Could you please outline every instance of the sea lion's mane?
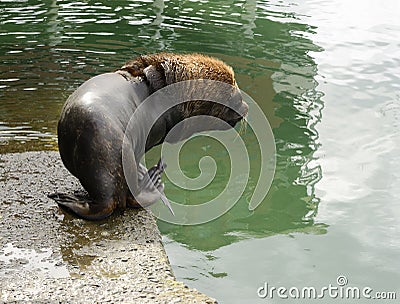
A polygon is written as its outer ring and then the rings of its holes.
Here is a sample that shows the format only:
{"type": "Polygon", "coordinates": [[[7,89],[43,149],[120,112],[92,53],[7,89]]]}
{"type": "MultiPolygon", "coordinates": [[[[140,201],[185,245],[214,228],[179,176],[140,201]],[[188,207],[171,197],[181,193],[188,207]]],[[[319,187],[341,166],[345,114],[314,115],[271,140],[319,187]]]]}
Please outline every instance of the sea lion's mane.
{"type": "MultiPolygon", "coordinates": [[[[143,79],[147,82],[151,92],[154,92],[168,85],[183,81],[205,79],[218,81],[226,83],[232,86],[232,89],[237,86],[234,77],[234,73],[232,68],[219,59],[196,53],[188,54],[160,53],[139,56],[134,59],[127,62],[118,71],[128,72],[131,77],[138,77],[143,79]]],[[[202,100],[196,100],[184,103],[180,108],[184,117],[188,117],[196,115],[196,113],[204,113],[204,107],[208,105],[202,100]]],[[[210,114],[216,116],[225,110],[221,105],[216,104],[209,109],[210,114]]]]}

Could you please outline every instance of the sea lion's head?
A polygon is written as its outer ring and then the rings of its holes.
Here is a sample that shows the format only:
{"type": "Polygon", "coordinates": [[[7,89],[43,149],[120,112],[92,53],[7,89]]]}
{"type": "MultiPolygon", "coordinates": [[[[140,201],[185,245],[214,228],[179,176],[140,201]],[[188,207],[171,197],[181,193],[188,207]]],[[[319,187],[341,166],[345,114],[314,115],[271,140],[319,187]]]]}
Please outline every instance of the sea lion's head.
{"type": "Polygon", "coordinates": [[[186,54],[160,53],[140,56],[127,62],[121,69],[128,72],[135,77],[142,77],[148,84],[150,92],[155,92],[162,88],[175,83],[191,80],[209,80],[204,83],[200,81],[196,82],[190,82],[185,89],[185,95],[189,91],[202,90],[202,96],[201,100],[191,100],[181,104],[174,110],[179,112],[180,119],[183,119],[199,115],[212,116],[221,119],[233,127],[242,119],[246,116],[248,110],[248,106],[243,100],[239,89],[235,81],[233,69],[222,61],[218,59],[208,56],[199,54],[186,54]],[[215,81],[215,85],[209,86],[210,80],[215,81]],[[226,85],[218,85],[219,82],[226,85]]]}

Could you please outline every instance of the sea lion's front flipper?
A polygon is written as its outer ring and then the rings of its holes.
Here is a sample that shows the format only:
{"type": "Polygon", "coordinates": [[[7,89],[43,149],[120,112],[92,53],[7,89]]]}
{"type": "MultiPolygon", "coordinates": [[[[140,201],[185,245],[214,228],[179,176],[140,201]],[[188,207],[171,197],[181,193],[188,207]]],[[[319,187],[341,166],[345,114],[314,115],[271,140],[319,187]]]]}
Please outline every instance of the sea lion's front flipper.
{"type": "Polygon", "coordinates": [[[174,212],[171,205],[164,192],[164,186],[162,182],[161,181],[161,176],[167,166],[164,162],[163,158],[161,157],[158,163],[153,167],[148,170],[148,174],[151,180],[155,187],[159,190],[161,194],[160,198],[165,205],[167,206],[171,213],[171,214],[175,216],[174,212]]]}
{"type": "Polygon", "coordinates": [[[61,193],[54,193],[47,196],[54,200],[62,209],[66,209],[71,212],[84,219],[91,220],[99,220],[104,218],[108,216],[113,212],[113,208],[109,208],[108,204],[102,204],[102,208],[98,205],[93,204],[91,200],[79,195],[73,195],[61,193]],[[97,206],[97,208],[93,208],[97,206]]]}
{"type": "Polygon", "coordinates": [[[166,167],[166,165],[161,158],[157,164],[148,170],[141,164],[139,164],[139,184],[140,192],[135,198],[136,201],[140,203],[141,206],[146,207],[154,203],[159,199],[165,204],[173,215],[175,215],[173,211],[170,203],[166,197],[164,191],[164,184],[162,183],[161,176],[163,172],[166,167]]]}

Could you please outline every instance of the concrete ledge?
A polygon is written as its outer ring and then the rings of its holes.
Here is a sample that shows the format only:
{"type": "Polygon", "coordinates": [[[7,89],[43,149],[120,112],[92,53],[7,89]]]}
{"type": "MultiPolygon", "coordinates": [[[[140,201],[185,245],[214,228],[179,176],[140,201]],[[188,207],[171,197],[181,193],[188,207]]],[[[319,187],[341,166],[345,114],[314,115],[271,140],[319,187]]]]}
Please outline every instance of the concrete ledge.
{"type": "Polygon", "coordinates": [[[161,241],[161,237],[154,217],[145,210],[129,210],[99,222],[88,222],[61,213],[55,203],[47,198],[47,194],[58,191],[68,193],[81,189],[79,182],[64,168],[57,152],[26,152],[28,153],[0,154],[0,302],[11,302],[52,303],[56,302],[71,303],[96,303],[100,302],[123,303],[216,303],[216,301],[176,281],[161,241]]]}

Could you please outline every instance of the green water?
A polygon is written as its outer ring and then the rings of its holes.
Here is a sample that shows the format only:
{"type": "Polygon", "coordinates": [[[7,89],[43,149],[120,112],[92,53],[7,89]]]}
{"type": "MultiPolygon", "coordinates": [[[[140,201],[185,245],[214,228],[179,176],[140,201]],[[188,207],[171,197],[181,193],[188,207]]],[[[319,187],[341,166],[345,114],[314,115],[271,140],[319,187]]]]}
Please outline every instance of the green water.
{"type": "MultiPolygon", "coordinates": [[[[204,225],[184,227],[159,223],[175,274],[179,279],[224,303],[307,303],[307,300],[259,299],[256,290],[266,282],[275,287],[327,286],[335,283],[339,274],[348,277],[348,286],[371,287],[374,291],[396,291],[400,298],[400,177],[399,173],[400,137],[400,5],[398,1],[325,0],[305,1],[159,1],[0,1],[0,153],[19,151],[56,149],[56,123],[63,103],[72,91],[89,77],[118,68],[124,61],[139,54],[159,51],[202,52],[221,58],[234,68],[239,86],[260,105],[272,126],[277,149],[277,167],[272,187],[262,204],[253,213],[247,210],[248,199],[254,186],[250,181],[243,196],[231,211],[220,218],[204,225]]],[[[208,140],[198,139],[183,149],[180,158],[183,170],[192,178],[199,174],[198,161],[207,151],[222,166],[209,190],[195,193],[179,189],[166,180],[166,194],[177,202],[196,203],[209,196],[214,197],[226,184],[228,170],[223,168],[228,154],[221,146],[208,140]]],[[[256,172],[259,161],[256,145],[252,148],[252,135],[250,131],[242,136],[250,148],[252,167],[256,172]]],[[[353,301],[325,298],[320,303],[347,303],[353,301]]],[[[362,298],[354,303],[373,303],[362,298]]],[[[156,151],[149,155],[150,160],[156,160],[156,151]]]]}

